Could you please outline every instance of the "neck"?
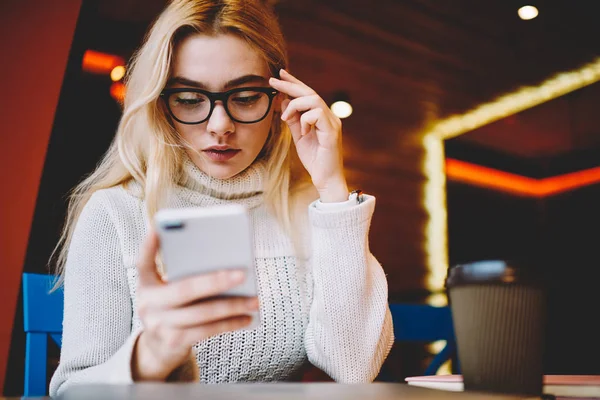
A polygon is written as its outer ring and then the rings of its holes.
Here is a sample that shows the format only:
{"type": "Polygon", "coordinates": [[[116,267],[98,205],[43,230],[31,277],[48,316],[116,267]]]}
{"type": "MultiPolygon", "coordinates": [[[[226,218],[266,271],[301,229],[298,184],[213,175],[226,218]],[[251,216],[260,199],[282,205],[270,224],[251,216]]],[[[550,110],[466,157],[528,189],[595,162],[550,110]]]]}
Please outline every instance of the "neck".
{"type": "Polygon", "coordinates": [[[183,166],[183,176],[179,188],[179,194],[195,204],[200,205],[204,205],[208,200],[211,203],[237,202],[242,203],[250,207],[254,207],[262,203],[264,186],[266,177],[266,167],[264,161],[256,161],[246,169],[233,177],[225,179],[220,179],[212,177],[198,168],[189,158],[186,158],[183,166]]]}

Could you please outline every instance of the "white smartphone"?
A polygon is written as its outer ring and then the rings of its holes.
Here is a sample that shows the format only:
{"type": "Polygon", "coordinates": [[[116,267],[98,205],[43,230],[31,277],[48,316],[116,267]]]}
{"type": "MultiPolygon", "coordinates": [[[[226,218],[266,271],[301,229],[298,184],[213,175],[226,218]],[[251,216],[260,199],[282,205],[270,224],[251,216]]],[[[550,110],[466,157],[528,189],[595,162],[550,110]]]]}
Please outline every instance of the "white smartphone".
{"type": "MultiPolygon", "coordinates": [[[[156,213],[155,218],[157,233],[160,239],[160,251],[167,279],[171,281],[194,275],[226,269],[243,269],[246,273],[246,280],[241,284],[221,294],[221,296],[237,296],[252,297],[258,295],[255,265],[253,236],[250,218],[245,207],[237,204],[207,207],[170,209],[162,209],[156,213]]],[[[253,314],[253,321],[248,329],[256,326],[260,319],[260,311],[253,314]]]]}

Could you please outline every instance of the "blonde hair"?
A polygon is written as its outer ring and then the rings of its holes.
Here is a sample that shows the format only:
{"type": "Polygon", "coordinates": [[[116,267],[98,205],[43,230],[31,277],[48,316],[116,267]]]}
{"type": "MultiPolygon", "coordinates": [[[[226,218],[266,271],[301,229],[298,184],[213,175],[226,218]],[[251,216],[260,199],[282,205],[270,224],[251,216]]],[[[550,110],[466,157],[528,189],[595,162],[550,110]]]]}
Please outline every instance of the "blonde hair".
{"type": "MultiPolygon", "coordinates": [[[[279,76],[279,69],[287,67],[288,62],[284,40],[276,17],[267,1],[246,0],[173,0],[154,22],[145,39],[143,44],[133,57],[128,70],[123,114],[112,144],[94,172],[72,190],[64,228],[59,242],[55,250],[58,254],[55,270],[62,280],[68,249],[77,220],[82,210],[94,192],[103,189],[135,182],[141,185],[149,217],[153,216],[164,203],[168,190],[180,181],[184,152],[179,136],[169,121],[158,98],[169,77],[174,50],[179,42],[192,34],[233,34],[243,39],[263,56],[273,76],[279,76]]],[[[267,177],[264,191],[265,201],[271,208],[286,231],[290,234],[291,226],[292,193],[307,183],[305,171],[300,167],[288,127],[278,118],[274,118],[265,147],[261,153],[266,161],[267,177]]]]}

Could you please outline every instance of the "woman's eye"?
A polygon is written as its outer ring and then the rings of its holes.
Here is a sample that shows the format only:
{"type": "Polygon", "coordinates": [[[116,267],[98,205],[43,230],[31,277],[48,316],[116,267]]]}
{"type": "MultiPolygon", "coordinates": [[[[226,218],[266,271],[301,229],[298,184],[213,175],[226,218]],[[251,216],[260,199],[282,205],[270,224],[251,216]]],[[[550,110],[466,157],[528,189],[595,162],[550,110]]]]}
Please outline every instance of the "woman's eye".
{"type": "Polygon", "coordinates": [[[260,94],[256,94],[252,95],[239,95],[233,98],[233,100],[236,104],[241,105],[250,105],[256,103],[260,98],[260,94]]]}
{"type": "Polygon", "coordinates": [[[204,100],[200,98],[176,98],[176,103],[182,105],[196,105],[202,103],[204,100]]]}

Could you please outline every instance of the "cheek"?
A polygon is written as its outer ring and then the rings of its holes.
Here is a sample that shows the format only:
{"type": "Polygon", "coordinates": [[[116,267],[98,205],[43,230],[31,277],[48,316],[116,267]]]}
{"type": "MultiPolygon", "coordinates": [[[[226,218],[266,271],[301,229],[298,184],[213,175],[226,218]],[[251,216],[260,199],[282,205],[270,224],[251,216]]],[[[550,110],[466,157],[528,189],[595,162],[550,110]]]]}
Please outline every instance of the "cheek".
{"type": "Polygon", "coordinates": [[[237,133],[238,137],[237,144],[246,149],[248,157],[256,158],[263,149],[269,135],[270,127],[270,119],[265,123],[261,122],[250,128],[249,126],[245,127],[238,127],[237,133]]]}
{"type": "Polygon", "coordinates": [[[244,133],[238,131],[239,135],[238,138],[241,139],[243,138],[244,144],[240,143],[250,150],[250,148],[252,153],[258,153],[263,147],[267,139],[269,132],[269,125],[259,127],[255,127],[255,129],[244,130],[244,133]]]}
{"type": "Polygon", "coordinates": [[[197,130],[197,126],[193,125],[189,125],[181,124],[176,122],[175,124],[175,128],[180,137],[184,140],[188,142],[193,143],[196,137],[197,137],[196,130],[197,130]]]}
{"type": "Polygon", "coordinates": [[[261,122],[261,125],[260,129],[257,133],[257,146],[261,149],[263,148],[269,136],[269,133],[271,129],[272,122],[276,122],[277,117],[271,114],[268,118],[261,122]],[[262,122],[264,122],[263,126],[262,122]]]}

